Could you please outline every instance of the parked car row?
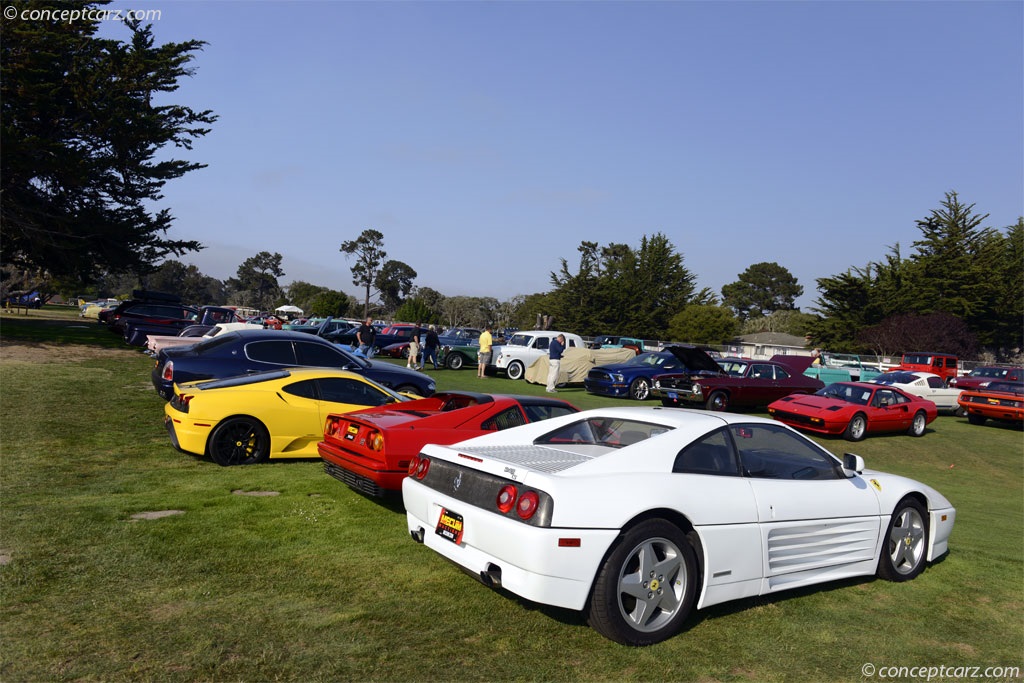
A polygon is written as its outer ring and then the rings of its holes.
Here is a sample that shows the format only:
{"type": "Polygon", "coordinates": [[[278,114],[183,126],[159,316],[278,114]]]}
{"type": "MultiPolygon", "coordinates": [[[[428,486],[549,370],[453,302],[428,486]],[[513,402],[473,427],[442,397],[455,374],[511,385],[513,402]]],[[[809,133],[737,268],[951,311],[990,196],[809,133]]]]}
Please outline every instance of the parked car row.
{"type": "MultiPolygon", "coordinates": [[[[867,469],[862,458],[849,453],[841,459],[781,421],[718,410],[744,402],[736,392],[732,403],[705,405],[720,380],[818,382],[785,363],[719,360],[680,345],[650,355],[678,364],[675,374],[701,384],[699,404],[711,411],[676,410],[663,407],[615,407],[584,411],[559,398],[456,391],[436,392],[431,376],[385,361],[364,359],[321,337],[297,331],[255,329],[224,332],[191,345],[161,349],[151,374],[155,389],[167,399],[163,419],[173,447],[228,467],[283,458],[321,458],[325,474],[365,495],[402,494],[409,536],[492,586],[541,604],[581,611],[595,630],[615,642],[638,646],[664,641],[682,629],[693,611],[731,600],[849,577],[875,574],[892,582],[913,579],[946,553],[957,510],[942,494],[924,483],[867,469]]],[[[883,384],[850,383],[852,394],[866,386],[895,395],[902,390],[883,384]]],[[[907,411],[917,429],[917,404],[907,411]]]]}

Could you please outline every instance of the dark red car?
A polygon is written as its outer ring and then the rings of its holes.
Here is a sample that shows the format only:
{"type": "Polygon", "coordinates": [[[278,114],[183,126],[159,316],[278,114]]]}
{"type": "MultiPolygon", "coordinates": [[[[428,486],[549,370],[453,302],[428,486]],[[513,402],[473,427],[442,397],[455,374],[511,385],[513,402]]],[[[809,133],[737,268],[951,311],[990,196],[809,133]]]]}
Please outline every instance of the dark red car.
{"type": "Polygon", "coordinates": [[[791,395],[769,404],[768,411],[772,417],[794,428],[827,435],[841,435],[850,441],[858,441],[870,433],[904,431],[913,436],[923,436],[927,425],[937,418],[936,403],[887,385],[857,382],[836,382],[811,395],[791,395]]]}
{"type": "Polygon", "coordinates": [[[809,366],[812,358],[808,356],[774,356],[770,361],[729,358],[718,359],[717,363],[726,374],[719,376],[695,376],[686,374],[668,373],[655,376],[651,396],[660,399],[664,406],[703,407],[709,410],[722,411],[737,407],[753,407],[766,405],[780,398],[795,393],[812,394],[825,386],[820,380],[803,375],[803,371],[809,366]]]}
{"type": "Polygon", "coordinates": [[[325,424],[324,440],[318,443],[318,451],[324,462],[325,472],[354,489],[380,497],[390,491],[399,491],[411,461],[426,443],[446,445],[491,432],[545,419],[578,412],[577,408],[568,402],[550,397],[493,395],[455,391],[437,393],[429,398],[341,414],[329,414],[325,424]]]}
{"type": "Polygon", "coordinates": [[[1024,367],[987,365],[976,367],[967,375],[954,378],[949,381],[949,386],[960,389],[971,390],[987,387],[992,381],[1002,381],[1017,382],[1024,381],[1024,367]]]}

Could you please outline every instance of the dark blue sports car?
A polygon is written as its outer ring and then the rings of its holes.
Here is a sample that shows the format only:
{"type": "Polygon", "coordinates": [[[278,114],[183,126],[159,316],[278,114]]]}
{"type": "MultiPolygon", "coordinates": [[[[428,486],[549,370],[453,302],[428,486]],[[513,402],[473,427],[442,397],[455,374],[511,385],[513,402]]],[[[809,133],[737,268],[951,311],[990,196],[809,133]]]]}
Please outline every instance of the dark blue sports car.
{"type": "Polygon", "coordinates": [[[723,374],[721,368],[710,355],[700,348],[684,345],[671,345],[661,351],[642,353],[623,363],[598,366],[589,371],[584,383],[586,392],[615,397],[626,397],[638,400],[644,400],[650,397],[652,380],[655,375],[671,372],[687,372],[718,375],[723,374]]]}
{"type": "Polygon", "coordinates": [[[152,374],[152,381],[158,393],[168,401],[173,395],[173,384],[193,381],[224,378],[254,372],[300,366],[341,368],[362,375],[396,391],[415,393],[427,398],[435,392],[435,382],[427,375],[384,361],[369,360],[353,354],[321,337],[294,331],[255,329],[227,332],[192,345],[172,347],[160,350],[152,374]]]}

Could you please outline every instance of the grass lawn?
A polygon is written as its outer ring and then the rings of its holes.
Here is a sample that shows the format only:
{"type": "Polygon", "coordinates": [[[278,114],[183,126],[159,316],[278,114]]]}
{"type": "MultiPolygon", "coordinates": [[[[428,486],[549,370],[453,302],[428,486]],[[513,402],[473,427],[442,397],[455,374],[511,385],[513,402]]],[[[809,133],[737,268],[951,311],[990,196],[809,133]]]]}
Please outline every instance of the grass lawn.
{"type": "MultiPolygon", "coordinates": [[[[656,646],[637,650],[613,644],[589,629],[579,614],[533,604],[487,588],[408,538],[401,500],[367,499],[323,473],[320,461],[290,461],[227,469],[174,451],[162,426],[162,403],[149,382],[150,359],[90,321],[45,310],[0,320],[0,680],[319,681],[856,681],[878,679],[881,667],[981,667],[1018,667],[1016,681],[1024,669],[1024,442],[1019,430],[996,426],[973,427],[964,419],[941,415],[920,440],[907,436],[870,437],[861,443],[821,440],[833,452],[853,451],[865,457],[869,467],[904,474],[936,487],[959,509],[948,555],[910,583],[898,584],[866,578],[720,605],[695,614],[682,634],[656,646]]],[[[543,394],[543,387],[496,377],[477,381],[473,369],[432,371],[441,388],[543,394]]],[[[558,395],[583,408],[622,402],[570,388],[558,395]]],[[[925,680],[926,675],[889,672],[888,679],[925,680]]]]}

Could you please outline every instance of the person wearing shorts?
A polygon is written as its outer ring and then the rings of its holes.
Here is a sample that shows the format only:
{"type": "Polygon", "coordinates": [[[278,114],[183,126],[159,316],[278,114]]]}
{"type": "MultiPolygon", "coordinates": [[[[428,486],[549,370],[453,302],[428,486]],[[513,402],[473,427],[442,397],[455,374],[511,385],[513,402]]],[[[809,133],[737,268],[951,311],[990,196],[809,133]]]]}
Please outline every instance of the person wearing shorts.
{"type": "Polygon", "coordinates": [[[479,340],[480,351],[478,353],[478,369],[477,378],[486,378],[485,369],[491,363],[492,353],[492,345],[493,343],[490,326],[486,326],[484,330],[480,335],[479,340]]]}

